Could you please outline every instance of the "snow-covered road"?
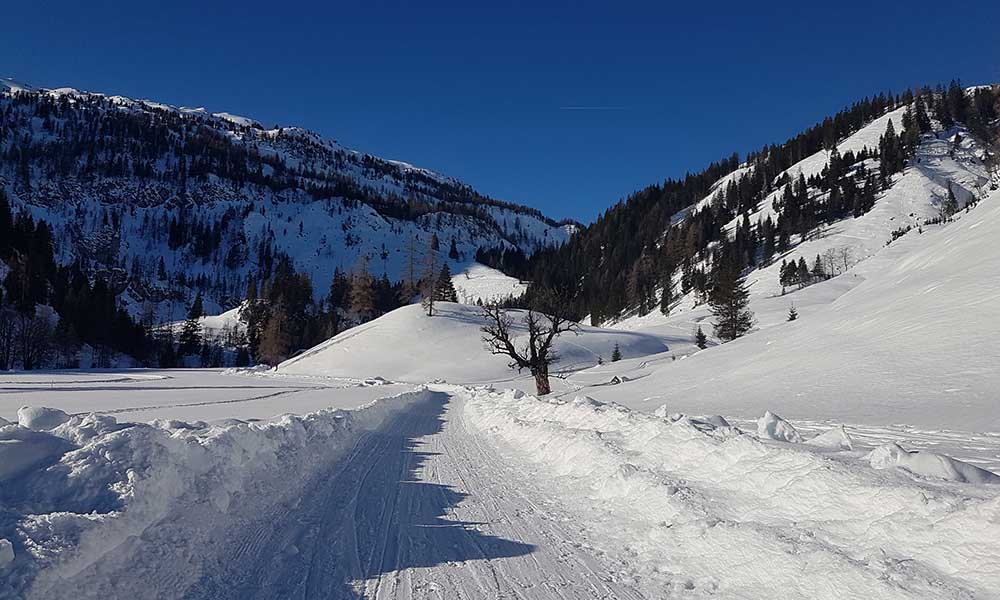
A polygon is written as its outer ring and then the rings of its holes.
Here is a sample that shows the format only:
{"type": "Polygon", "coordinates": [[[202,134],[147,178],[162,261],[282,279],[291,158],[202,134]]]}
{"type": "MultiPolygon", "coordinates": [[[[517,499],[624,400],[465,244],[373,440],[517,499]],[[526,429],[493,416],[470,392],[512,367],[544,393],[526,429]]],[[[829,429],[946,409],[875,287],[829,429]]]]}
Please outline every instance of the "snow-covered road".
{"type": "Polygon", "coordinates": [[[12,512],[0,534],[13,540],[16,560],[6,584],[0,579],[0,597],[86,600],[111,597],[211,599],[242,598],[505,598],[544,599],[701,597],[880,598],[995,598],[1000,575],[1000,501],[994,483],[959,484],[870,463],[866,451],[777,442],[706,421],[657,417],[581,397],[537,399],[521,393],[441,384],[386,398],[353,411],[331,410],[261,422],[215,425],[117,423],[108,417],[77,416],[54,429],[31,432],[26,442],[61,441],[53,457],[75,444],[53,467],[29,472],[3,498],[12,512]]]}
{"type": "MultiPolygon", "coordinates": [[[[328,444],[309,432],[291,466],[265,465],[248,481],[197,479],[131,536],[115,534],[123,528],[109,521],[110,541],[79,552],[80,558],[40,572],[27,598],[74,599],[119,597],[207,599],[243,598],[528,598],[537,599],[646,598],[629,572],[629,558],[603,554],[586,542],[585,527],[564,511],[558,498],[538,486],[526,464],[466,423],[467,393],[454,386],[441,386],[377,403],[386,417],[369,428],[348,426],[337,436],[348,444],[328,444]]],[[[220,438],[211,452],[248,445],[254,438],[227,440],[220,438]]],[[[277,440],[300,428],[295,423],[271,430],[277,440]]],[[[232,467],[212,467],[206,476],[221,470],[232,471],[232,467]]],[[[290,456],[292,447],[285,447],[277,456],[290,456]]]]}
{"type": "Polygon", "coordinates": [[[462,415],[462,400],[441,392],[430,392],[377,431],[363,435],[347,459],[328,472],[319,473],[298,505],[267,514],[235,535],[232,560],[209,574],[185,595],[195,598],[639,598],[629,583],[609,576],[616,568],[581,545],[575,531],[553,515],[551,501],[538,497],[517,468],[502,461],[495,451],[467,430],[462,415]]]}

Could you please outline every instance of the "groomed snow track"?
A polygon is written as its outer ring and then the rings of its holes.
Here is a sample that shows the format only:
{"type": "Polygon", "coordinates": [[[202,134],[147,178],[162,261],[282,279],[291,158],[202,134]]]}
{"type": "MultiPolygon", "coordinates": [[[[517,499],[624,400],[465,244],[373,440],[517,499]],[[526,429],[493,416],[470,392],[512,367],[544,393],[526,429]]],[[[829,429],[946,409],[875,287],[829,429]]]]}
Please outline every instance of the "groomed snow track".
{"type": "Polygon", "coordinates": [[[217,502],[216,482],[171,500],[171,507],[149,525],[135,528],[135,534],[96,552],[76,548],[84,556],[43,569],[26,596],[34,599],[128,598],[245,599],[247,598],[357,599],[358,598],[646,598],[635,591],[629,578],[616,576],[623,562],[601,556],[579,540],[579,528],[569,518],[558,516],[557,499],[539,496],[524,470],[507,463],[485,439],[465,426],[463,394],[446,385],[446,391],[423,390],[373,404],[374,410],[385,415],[355,431],[350,419],[361,421],[366,410],[348,418],[341,440],[350,435],[348,444],[327,442],[324,437],[304,445],[296,441],[299,464],[267,465],[268,472],[217,502]],[[324,447],[329,459],[309,447],[317,444],[324,447]]]}
{"type": "MultiPolygon", "coordinates": [[[[146,425],[115,426],[62,462],[93,465],[122,447],[157,448],[153,464],[131,450],[131,464],[156,486],[135,485],[135,498],[119,513],[91,516],[100,523],[56,561],[39,565],[32,584],[21,588],[27,598],[84,600],[89,598],[294,599],[631,599],[679,597],[854,599],[996,599],[1000,572],[999,488],[928,480],[902,470],[873,470],[859,453],[808,449],[802,445],[766,442],[728,427],[654,417],[586,398],[541,400],[518,393],[440,385],[381,400],[356,411],[323,411],[264,424],[172,433],[146,425]],[[168,451],[170,468],[160,474],[150,466],[164,463],[168,451]]],[[[42,523],[52,528],[65,518],[53,510],[42,523]]]]}
{"type": "Polygon", "coordinates": [[[599,573],[607,571],[562,524],[544,518],[545,513],[513,477],[513,468],[499,462],[495,453],[484,447],[464,426],[460,404],[443,392],[430,391],[378,430],[362,435],[348,457],[328,472],[319,473],[297,505],[263,517],[233,541],[233,560],[211,573],[185,594],[186,598],[562,598],[638,598],[628,585],[605,581],[599,573]]]}

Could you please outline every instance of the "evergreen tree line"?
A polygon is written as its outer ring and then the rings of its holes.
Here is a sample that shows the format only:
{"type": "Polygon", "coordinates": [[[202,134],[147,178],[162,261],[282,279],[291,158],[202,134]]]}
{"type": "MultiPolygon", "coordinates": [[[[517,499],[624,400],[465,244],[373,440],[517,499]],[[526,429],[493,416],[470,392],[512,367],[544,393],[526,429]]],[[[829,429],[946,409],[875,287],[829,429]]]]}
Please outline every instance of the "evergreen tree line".
{"type": "Polygon", "coordinates": [[[238,365],[252,361],[274,365],[349,328],[369,321],[397,308],[410,304],[419,293],[425,305],[437,302],[458,302],[448,263],[439,260],[433,241],[424,258],[423,274],[393,282],[385,274],[377,278],[369,272],[367,260],[364,256],[350,274],[336,268],[326,296],[320,301],[314,301],[312,282],[306,273],[297,273],[287,255],[279,256],[272,275],[262,280],[251,279],[239,316],[246,328],[246,335],[238,340],[238,365]]]}
{"type": "Polygon", "coordinates": [[[57,266],[53,253],[53,242],[50,229],[45,221],[36,221],[24,210],[14,215],[5,192],[0,188],[0,260],[8,267],[0,288],[0,370],[15,368],[32,369],[52,366],[76,367],[84,343],[93,349],[95,366],[109,366],[114,353],[124,353],[146,362],[156,354],[155,342],[146,330],[134,322],[127,312],[118,307],[116,292],[104,278],[89,279],[76,262],[66,266],[57,266]]]}
{"type": "Polygon", "coordinates": [[[533,283],[522,303],[530,303],[534,294],[554,293],[565,299],[564,309],[576,319],[589,315],[593,324],[633,311],[643,315],[657,308],[666,313],[679,295],[695,291],[707,302],[723,265],[736,271],[767,264],[825,224],[871,211],[878,195],[913,157],[922,135],[930,132],[933,118],[946,127],[961,122],[988,141],[994,140],[998,111],[997,91],[981,88],[968,95],[955,80],[946,88],[908,90],[899,95],[883,94],[863,100],[780,145],[769,146],[748,155],[743,164],[735,154],[699,173],[645,188],[609,209],[593,224],[579,231],[565,246],[535,253],[527,269],[533,283]],[[836,143],[878,117],[905,104],[909,106],[903,117],[903,131],[897,133],[891,122],[876,148],[839,154],[836,143]],[[803,175],[776,177],[800,160],[822,150],[828,151],[829,166],[807,180],[803,175]],[[749,216],[773,192],[779,192],[775,217],[751,224],[749,216]],[[869,171],[863,161],[878,158],[879,172],[869,171]],[[714,190],[711,185],[739,169],[739,173],[714,190]],[[727,235],[722,228],[738,217],[735,231],[727,235]]]}

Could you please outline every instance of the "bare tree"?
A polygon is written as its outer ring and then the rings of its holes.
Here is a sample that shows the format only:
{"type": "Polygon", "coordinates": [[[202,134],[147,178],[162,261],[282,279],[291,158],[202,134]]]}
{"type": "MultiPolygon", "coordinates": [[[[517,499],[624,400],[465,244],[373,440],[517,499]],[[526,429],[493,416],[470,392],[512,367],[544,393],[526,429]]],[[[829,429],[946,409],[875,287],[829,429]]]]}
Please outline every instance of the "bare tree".
{"type": "Polygon", "coordinates": [[[577,333],[578,324],[564,317],[541,313],[529,308],[523,322],[528,337],[519,345],[515,338],[514,321],[510,314],[497,303],[493,302],[484,307],[483,313],[486,323],[482,328],[484,345],[491,354],[508,356],[511,360],[508,366],[520,372],[526,368],[534,378],[538,395],[542,396],[551,393],[549,381],[549,367],[558,357],[551,347],[557,335],[566,332],[577,333]]]}
{"type": "Polygon", "coordinates": [[[437,293],[438,271],[438,251],[434,246],[433,240],[437,238],[432,238],[425,258],[424,271],[422,279],[422,293],[421,304],[426,311],[428,316],[433,316],[435,297],[437,293]]]}
{"type": "Polygon", "coordinates": [[[13,368],[14,364],[16,348],[16,336],[15,313],[7,308],[0,306],[0,371],[13,368]]]}
{"type": "Polygon", "coordinates": [[[15,333],[17,346],[21,360],[21,365],[24,370],[31,370],[44,367],[49,357],[52,329],[49,319],[44,315],[18,312],[17,316],[15,333]]]}

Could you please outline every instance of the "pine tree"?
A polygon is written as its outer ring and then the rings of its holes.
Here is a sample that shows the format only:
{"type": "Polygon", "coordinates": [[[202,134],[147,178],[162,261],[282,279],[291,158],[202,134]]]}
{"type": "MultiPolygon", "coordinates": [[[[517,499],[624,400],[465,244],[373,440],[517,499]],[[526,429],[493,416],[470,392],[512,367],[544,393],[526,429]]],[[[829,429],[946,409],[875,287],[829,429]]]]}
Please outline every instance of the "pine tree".
{"type": "Polygon", "coordinates": [[[711,311],[716,320],[714,324],[716,337],[725,342],[733,340],[746,334],[752,328],[754,321],[753,315],[749,308],[749,292],[746,288],[738,266],[731,258],[723,262],[716,270],[712,287],[709,296],[709,303],[711,311]]]}
{"type": "Polygon", "coordinates": [[[428,316],[433,316],[434,306],[439,273],[438,274],[437,240],[436,236],[432,235],[430,246],[426,255],[423,275],[422,280],[422,294],[421,303],[426,311],[428,316]]]}
{"type": "Polygon", "coordinates": [[[199,292],[196,296],[188,312],[187,317],[189,319],[198,319],[205,315],[203,304],[202,294],[199,292]]]}
{"type": "Polygon", "coordinates": [[[798,318],[798,314],[794,304],[790,305],[790,306],[787,318],[787,321],[793,321],[798,318]]]}
{"type": "Polygon", "coordinates": [[[202,344],[201,326],[198,319],[204,314],[202,296],[198,293],[187,313],[187,318],[183,324],[179,338],[179,353],[183,356],[198,354],[202,344]]]}
{"type": "Polygon", "coordinates": [[[704,332],[700,325],[696,328],[695,336],[695,340],[696,344],[699,349],[705,349],[707,346],[707,336],[704,332]]]}
{"type": "Polygon", "coordinates": [[[811,273],[811,276],[816,280],[822,280],[826,278],[826,274],[819,254],[817,254],[814,263],[811,273]]]}
{"type": "Polygon", "coordinates": [[[810,280],[810,271],[804,257],[800,257],[797,265],[796,272],[799,285],[803,287],[809,284],[810,280]]]}
{"type": "Polygon", "coordinates": [[[611,356],[611,361],[614,362],[621,361],[622,357],[619,344],[616,342],[613,349],[611,356]]]}
{"type": "Polygon", "coordinates": [[[668,271],[662,279],[661,281],[662,285],[660,301],[660,311],[664,316],[669,315],[673,298],[673,291],[672,272],[668,271]]]}
{"type": "Polygon", "coordinates": [[[442,267],[437,279],[434,291],[435,301],[446,302],[458,302],[457,292],[453,284],[450,269],[446,262],[442,267]]]}
{"type": "Polygon", "coordinates": [[[367,268],[367,257],[362,255],[355,270],[350,292],[350,308],[358,317],[360,321],[364,322],[373,318],[375,314],[376,302],[373,279],[367,268]]]}
{"type": "Polygon", "coordinates": [[[955,194],[950,180],[947,185],[947,198],[941,209],[942,215],[944,218],[948,218],[957,213],[959,209],[956,195],[955,194]]]}

